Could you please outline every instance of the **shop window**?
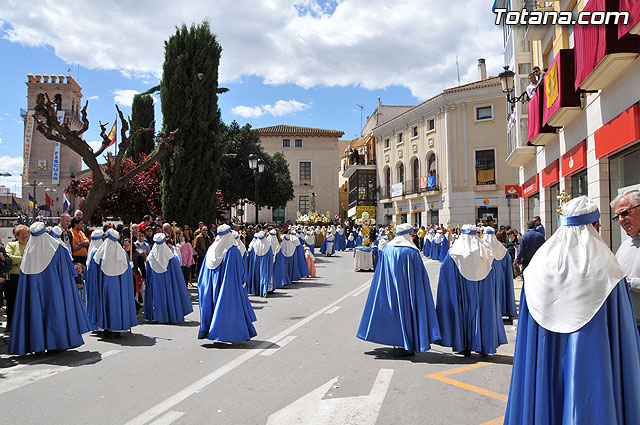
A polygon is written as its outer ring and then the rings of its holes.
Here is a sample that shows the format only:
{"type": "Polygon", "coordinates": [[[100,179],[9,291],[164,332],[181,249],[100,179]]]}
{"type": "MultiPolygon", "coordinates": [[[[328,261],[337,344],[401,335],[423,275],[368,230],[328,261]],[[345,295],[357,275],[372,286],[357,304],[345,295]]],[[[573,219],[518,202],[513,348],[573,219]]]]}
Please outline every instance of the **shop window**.
{"type": "Polygon", "coordinates": [[[534,195],[530,196],[526,199],[527,213],[526,217],[526,221],[532,220],[536,216],[540,216],[540,204],[539,193],[534,195]]]}
{"type": "Polygon", "coordinates": [[[571,177],[571,195],[573,199],[580,196],[588,196],[588,190],[587,169],[577,173],[571,177]]]}
{"type": "MultiPolygon", "coordinates": [[[[637,166],[640,162],[640,143],[613,156],[609,160],[610,201],[620,194],[625,193],[630,190],[640,190],[640,167],[637,166]]],[[[611,249],[616,252],[622,241],[628,237],[625,232],[619,224],[611,221],[611,249]]],[[[611,209],[611,218],[615,215],[611,209]]]]}
{"type": "Polygon", "coordinates": [[[558,229],[560,220],[559,219],[559,215],[556,211],[560,204],[560,200],[558,199],[559,191],[559,183],[551,185],[549,189],[549,193],[551,208],[550,215],[551,213],[551,232],[552,234],[558,229]]]}

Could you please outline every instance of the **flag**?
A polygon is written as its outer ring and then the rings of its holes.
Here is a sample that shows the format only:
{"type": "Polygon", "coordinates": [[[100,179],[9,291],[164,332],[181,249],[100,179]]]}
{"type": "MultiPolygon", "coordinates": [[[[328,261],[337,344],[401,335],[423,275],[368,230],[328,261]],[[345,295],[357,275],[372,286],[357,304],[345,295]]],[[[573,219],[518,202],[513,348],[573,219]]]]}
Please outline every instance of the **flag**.
{"type": "Polygon", "coordinates": [[[107,148],[114,144],[116,141],[116,128],[117,120],[115,120],[113,125],[107,137],[110,141],[109,146],[108,144],[107,148]]]}
{"type": "Polygon", "coordinates": [[[546,105],[547,109],[553,105],[557,99],[559,95],[558,67],[558,64],[556,61],[545,75],[544,81],[546,98],[546,105]]]}
{"type": "Polygon", "coordinates": [[[35,209],[38,209],[37,201],[34,200],[31,194],[29,194],[29,206],[35,209]]]}
{"type": "Polygon", "coordinates": [[[12,206],[18,210],[21,211],[22,209],[21,207],[17,202],[14,195],[12,195],[12,206]]]}
{"type": "Polygon", "coordinates": [[[70,205],[70,203],[66,196],[66,194],[63,194],[63,212],[66,212],[70,205]]]}
{"type": "Polygon", "coordinates": [[[39,210],[44,211],[49,211],[50,213],[50,205],[43,205],[41,206],[40,206],[39,210]]]}
{"type": "Polygon", "coordinates": [[[54,202],[52,198],[47,194],[45,194],[45,202],[47,206],[54,206],[54,202]]]}

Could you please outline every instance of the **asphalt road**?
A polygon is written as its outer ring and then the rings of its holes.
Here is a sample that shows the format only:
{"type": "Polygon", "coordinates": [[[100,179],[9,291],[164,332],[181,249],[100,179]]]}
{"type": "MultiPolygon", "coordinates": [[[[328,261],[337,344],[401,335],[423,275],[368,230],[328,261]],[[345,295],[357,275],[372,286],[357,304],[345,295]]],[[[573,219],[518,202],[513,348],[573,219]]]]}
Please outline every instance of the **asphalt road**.
{"type": "MultiPolygon", "coordinates": [[[[505,326],[510,343],[500,348],[497,356],[463,358],[442,347],[433,346],[431,351],[407,358],[392,357],[389,348],[359,340],[355,337],[373,272],[353,272],[353,253],[344,252],[330,258],[316,257],[317,277],[280,289],[269,298],[249,297],[257,316],[257,337],[246,343],[223,344],[197,339],[198,319],[197,300],[192,289],[194,311],[183,325],[163,325],[144,323],[133,328],[131,335],[107,339],[86,333],[84,346],[61,353],[31,355],[19,357],[6,355],[8,341],[0,342],[0,424],[279,424],[502,424],[510,378],[515,327],[505,326]]],[[[434,297],[438,279],[439,263],[425,259],[434,297]]]]}

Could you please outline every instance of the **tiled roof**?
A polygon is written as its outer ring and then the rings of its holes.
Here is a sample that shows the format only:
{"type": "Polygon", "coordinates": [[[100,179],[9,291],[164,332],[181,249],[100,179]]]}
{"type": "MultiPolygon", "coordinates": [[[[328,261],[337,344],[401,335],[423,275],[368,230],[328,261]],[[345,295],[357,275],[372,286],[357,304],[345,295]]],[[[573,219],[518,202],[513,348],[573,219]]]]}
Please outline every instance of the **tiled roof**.
{"type": "Polygon", "coordinates": [[[345,133],[339,130],[335,130],[305,127],[286,125],[278,125],[266,127],[256,129],[260,135],[267,136],[295,135],[318,136],[327,136],[342,137],[345,133]]]}
{"type": "Polygon", "coordinates": [[[444,90],[443,93],[447,93],[456,92],[475,89],[480,88],[495,86],[501,84],[499,77],[489,77],[486,79],[482,80],[450,88],[444,90]]]}

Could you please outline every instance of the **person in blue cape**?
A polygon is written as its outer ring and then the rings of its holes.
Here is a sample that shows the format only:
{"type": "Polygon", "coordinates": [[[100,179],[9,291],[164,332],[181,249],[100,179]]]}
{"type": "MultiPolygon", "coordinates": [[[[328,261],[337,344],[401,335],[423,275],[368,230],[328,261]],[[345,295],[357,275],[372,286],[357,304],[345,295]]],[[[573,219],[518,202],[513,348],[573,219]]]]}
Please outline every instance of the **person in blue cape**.
{"type": "Polygon", "coordinates": [[[496,295],[495,271],[492,267],[493,259],[488,248],[478,237],[476,227],[472,225],[463,225],[460,237],[451,248],[441,266],[437,292],[437,304],[436,308],[442,336],[441,345],[453,348],[455,352],[469,356],[473,350],[483,355],[496,353],[497,347],[508,343],[496,295]]]}
{"type": "Polygon", "coordinates": [[[246,285],[248,277],[248,256],[246,247],[240,238],[239,233],[234,230],[231,231],[233,235],[236,243],[243,259],[243,263],[245,264],[245,273],[243,279],[242,278],[243,285],[246,285]]]}
{"type": "Polygon", "coordinates": [[[440,252],[443,240],[443,233],[441,229],[438,229],[435,235],[431,244],[431,249],[429,257],[434,260],[439,261],[440,256],[440,252]]]}
{"type": "Polygon", "coordinates": [[[363,234],[361,229],[359,230],[358,231],[357,236],[355,242],[355,246],[361,246],[363,242],[363,234]]]}
{"type": "Polygon", "coordinates": [[[144,319],[161,323],[179,323],[184,322],[185,318],[193,309],[181,269],[179,260],[165,242],[166,237],[164,233],[156,233],[153,238],[154,244],[147,258],[146,267],[146,287],[144,299],[144,319]]]}
{"type": "Polygon", "coordinates": [[[30,237],[26,246],[21,264],[8,350],[10,354],[21,355],[49,350],[61,350],[78,347],[85,344],[81,335],[90,331],[90,325],[76,287],[73,264],[66,248],[51,237],[42,222],[36,222],[30,226],[30,237]]]}
{"type": "Polygon", "coordinates": [[[320,252],[326,256],[333,256],[335,253],[335,238],[333,234],[329,233],[325,238],[320,248],[320,252]]]}
{"type": "Polygon", "coordinates": [[[397,225],[397,234],[392,241],[386,244],[380,254],[358,331],[357,337],[367,341],[396,347],[395,355],[408,355],[429,350],[430,344],[438,341],[441,337],[427,272],[418,249],[412,242],[413,227],[408,224],[397,225]]]}
{"type": "Polygon", "coordinates": [[[347,239],[347,243],[346,248],[349,249],[354,249],[356,246],[354,234],[354,231],[351,231],[347,239]]]}
{"type": "Polygon", "coordinates": [[[127,254],[119,243],[119,233],[112,229],[106,231],[107,238],[96,251],[92,253],[90,264],[85,275],[87,286],[92,288],[88,293],[87,311],[87,315],[94,330],[115,331],[126,331],[138,324],[134,298],[133,275],[127,254]]]}
{"type": "Polygon", "coordinates": [[[431,250],[433,237],[433,230],[431,229],[429,230],[428,230],[424,238],[423,251],[424,256],[426,257],[430,257],[431,250]]]}
{"type": "Polygon", "coordinates": [[[86,270],[83,277],[86,305],[86,309],[90,324],[93,322],[91,314],[95,311],[95,300],[97,298],[92,295],[96,293],[96,288],[92,286],[97,282],[95,280],[87,281],[87,277],[89,276],[89,270],[91,266],[91,261],[93,256],[97,250],[103,244],[104,236],[104,231],[101,229],[96,229],[91,234],[91,240],[87,251],[88,253],[87,257],[86,270]]]}
{"type": "Polygon", "coordinates": [[[313,255],[315,252],[315,238],[314,234],[313,229],[311,229],[306,232],[304,240],[305,242],[305,246],[307,246],[310,250],[313,255]]]}
{"type": "Polygon", "coordinates": [[[273,257],[271,245],[266,239],[264,232],[260,231],[255,236],[255,238],[250,245],[248,253],[249,255],[249,263],[247,287],[248,294],[257,295],[262,297],[266,297],[271,288],[271,284],[273,279],[273,257]]]}
{"type": "Polygon", "coordinates": [[[442,243],[440,249],[440,254],[438,260],[442,263],[446,257],[447,254],[449,249],[449,243],[448,239],[444,233],[443,236],[442,243]]]}
{"type": "Polygon", "coordinates": [[[494,268],[496,279],[496,294],[498,298],[499,306],[502,317],[507,318],[511,318],[516,316],[515,292],[514,288],[512,259],[504,246],[497,238],[495,234],[495,229],[491,227],[483,227],[483,241],[489,249],[494,260],[492,267],[494,268]]]}
{"type": "Polygon", "coordinates": [[[274,265],[274,269],[273,288],[274,290],[280,287],[289,285],[294,281],[293,277],[300,276],[294,261],[295,246],[290,239],[289,235],[285,234],[282,241],[279,246],[274,265]]]}
{"type": "MultiPolygon", "coordinates": [[[[216,239],[207,251],[205,260],[198,277],[198,288],[200,312],[200,325],[197,339],[206,339],[223,342],[234,342],[245,341],[257,335],[255,328],[253,324],[257,319],[241,281],[244,271],[242,257],[232,234],[229,225],[218,226],[216,239]]],[[[263,255],[266,256],[270,252],[270,247],[263,255]]]]}
{"type": "Polygon", "coordinates": [[[390,239],[387,232],[383,231],[382,232],[381,236],[377,239],[378,243],[377,245],[378,249],[378,253],[379,252],[390,242],[390,239]]]}
{"type": "Polygon", "coordinates": [[[343,251],[347,248],[345,235],[344,230],[340,225],[337,225],[336,231],[335,234],[335,240],[336,250],[339,251],[343,251]]]}
{"type": "Polygon", "coordinates": [[[300,278],[305,278],[311,276],[307,265],[304,248],[305,245],[302,243],[302,239],[292,233],[291,239],[295,247],[295,251],[294,256],[296,259],[295,263],[299,273],[300,278]]]}
{"type": "Polygon", "coordinates": [[[562,225],[537,251],[525,271],[511,381],[504,423],[508,425],[527,424],[639,424],[640,418],[640,342],[630,297],[630,290],[624,272],[597,230],[600,214],[595,203],[581,195],[562,206],[562,225]]]}

